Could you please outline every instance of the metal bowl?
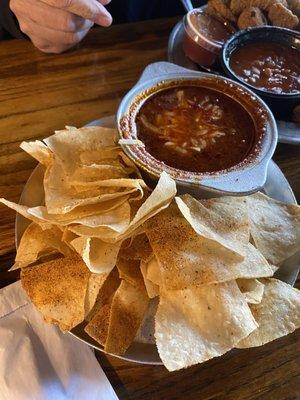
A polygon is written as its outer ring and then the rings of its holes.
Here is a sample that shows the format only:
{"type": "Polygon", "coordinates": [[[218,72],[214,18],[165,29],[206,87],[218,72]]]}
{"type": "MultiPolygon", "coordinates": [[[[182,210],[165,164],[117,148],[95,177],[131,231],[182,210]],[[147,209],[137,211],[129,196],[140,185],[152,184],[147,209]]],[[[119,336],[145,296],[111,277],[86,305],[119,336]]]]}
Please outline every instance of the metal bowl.
{"type": "Polygon", "coordinates": [[[277,145],[277,127],[273,116],[269,109],[261,99],[244,86],[226,78],[205,73],[190,71],[168,63],[156,63],[148,66],[138,83],[129,91],[120,104],[117,114],[117,125],[120,137],[126,139],[130,138],[137,139],[137,132],[135,119],[140,108],[149,97],[161,90],[171,87],[185,85],[193,85],[213,88],[214,90],[225,91],[227,95],[242,105],[249,113],[253,119],[260,134],[259,139],[247,158],[241,163],[229,169],[212,173],[197,173],[184,171],[173,168],[159,161],[149,154],[143,146],[133,145],[122,145],[123,149],[130,159],[138,165],[142,171],[152,179],[157,180],[164,170],[175,179],[179,191],[188,192],[194,195],[208,197],[222,195],[246,195],[257,191],[262,188],[266,180],[267,167],[277,145]]]}

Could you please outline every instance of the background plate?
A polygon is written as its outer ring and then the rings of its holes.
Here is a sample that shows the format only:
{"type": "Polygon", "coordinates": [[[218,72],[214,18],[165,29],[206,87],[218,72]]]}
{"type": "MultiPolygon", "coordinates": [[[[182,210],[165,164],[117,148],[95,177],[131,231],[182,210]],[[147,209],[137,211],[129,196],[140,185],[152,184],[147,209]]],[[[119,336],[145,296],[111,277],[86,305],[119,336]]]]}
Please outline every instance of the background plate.
{"type": "MultiPolygon", "coordinates": [[[[184,29],[182,21],[181,21],[176,24],[171,33],[169,38],[168,47],[168,61],[172,63],[176,64],[185,68],[197,71],[202,70],[199,66],[190,60],[185,54],[182,47],[182,43],[184,34],[184,29]]],[[[278,134],[279,142],[293,144],[300,144],[300,123],[296,123],[281,121],[276,121],[278,128],[278,134]]],[[[212,71],[208,72],[215,73],[217,72],[212,71]]],[[[204,70],[207,72],[207,69],[204,70]]]]}
{"type": "MultiPolygon", "coordinates": [[[[296,200],[292,190],[288,182],[279,168],[272,160],[269,165],[267,181],[263,191],[268,195],[276,199],[287,203],[296,204],[296,200]]],[[[143,343],[140,333],[136,338],[124,356],[114,356],[125,360],[143,364],[162,365],[161,361],[156,348],[154,344],[143,343]]],[[[40,204],[44,200],[43,179],[43,167],[39,164],[32,173],[24,188],[20,199],[20,203],[29,206],[35,206],[40,204]]],[[[298,274],[300,261],[299,254],[289,259],[281,268],[276,277],[282,280],[293,285],[295,282],[298,274]]],[[[70,333],[82,341],[98,350],[103,352],[103,348],[95,341],[84,332],[84,324],[81,324],[74,329],[70,333]]],[[[26,228],[30,222],[17,213],[15,227],[15,232],[16,248],[18,244],[26,228]]],[[[115,127],[115,120],[114,116],[109,116],[92,122],[85,126],[94,126],[115,127]]],[[[142,326],[140,331],[144,330],[142,326]]]]}

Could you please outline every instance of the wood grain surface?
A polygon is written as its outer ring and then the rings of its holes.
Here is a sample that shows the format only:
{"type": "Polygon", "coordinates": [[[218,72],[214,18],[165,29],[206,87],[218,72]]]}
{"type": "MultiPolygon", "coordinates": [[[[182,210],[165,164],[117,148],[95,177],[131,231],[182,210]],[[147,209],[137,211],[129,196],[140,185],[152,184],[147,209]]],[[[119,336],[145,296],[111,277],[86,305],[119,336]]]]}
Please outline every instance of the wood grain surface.
{"type": "MultiPolygon", "coordinates": [[[[144,68],[149,63],[166,59],[166,49],[169,32],[177,19],[167,19],[113,27],[106,29],[97,28],[91,31],[85,40],[75,49],[63,55],[45,55],[34,49],[29,42],[17,40],[0,43],[0,196],[18,202],[23,187],[35,165],[34,161],[19,149],[20,141],[42,138],[67,125],[81,126],[92,120],[114,113],[122,97],[137,79],[144,68]]],[[[163,367],[137,365],[97,353],[98,358],[120,399],[147,399],[252,400],[300,400],[300,331],[257,349],[231,351],[224,356],[186,370],[171,374],[163,367]]],[[[0,287],[6,286],[18,278],[18,272],[8,273],[7,269],[12,265],[15,254],[14,233],[15,213],[0,205],[0,287]]],[[[274,158],[287,177],[299,202],[300,198],[300,146],[283,145],[279,144],[274,158]]],[[[300,289],[299,279],[297,285],[300,289]]]]}

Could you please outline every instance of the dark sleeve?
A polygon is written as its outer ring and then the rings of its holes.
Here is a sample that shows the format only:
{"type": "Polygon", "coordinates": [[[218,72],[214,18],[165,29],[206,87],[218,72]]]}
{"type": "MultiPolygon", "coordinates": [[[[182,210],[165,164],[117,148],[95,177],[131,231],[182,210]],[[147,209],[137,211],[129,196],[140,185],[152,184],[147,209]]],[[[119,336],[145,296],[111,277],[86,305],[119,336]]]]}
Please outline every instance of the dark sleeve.
{"type": "Polygon", "coordinates": [[[0,0],[0,28],[4,29],[7,32],[14,37],[23,39],[27,37],[20,31],[17,20],[13,13],[11,11],[9,7],[9,0],[0,0]]]}
{"type": "MultiPolygon", "coordinates": [[[[181,0],[113,0],[107,7],[108,11],[112,14],[114,22],[115,23],[133,22],[155,18],[169,17],[179,15],[184,15],[185,11],[180,1],[181,0]]],[[[198,7],[206,3],[206,0],[193,0],[194,7],[198,7]]]]}

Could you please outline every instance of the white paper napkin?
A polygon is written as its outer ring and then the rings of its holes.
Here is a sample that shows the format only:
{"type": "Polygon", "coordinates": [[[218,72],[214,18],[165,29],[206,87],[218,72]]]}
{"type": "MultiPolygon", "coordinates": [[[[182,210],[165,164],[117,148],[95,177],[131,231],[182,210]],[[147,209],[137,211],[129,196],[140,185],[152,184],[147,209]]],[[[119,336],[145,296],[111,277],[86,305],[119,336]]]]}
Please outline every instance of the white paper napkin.
{"type": "Polygon", "coordinates": [[[96,359],[92,349],[69,334],[62,334],[57,327],[46,324],[40,314],[33,306],[23,290],[19,282],[0,290],[0,400],[67,400],[71,399],[88,400],[117,400],[117,396],[96,359]]]}

